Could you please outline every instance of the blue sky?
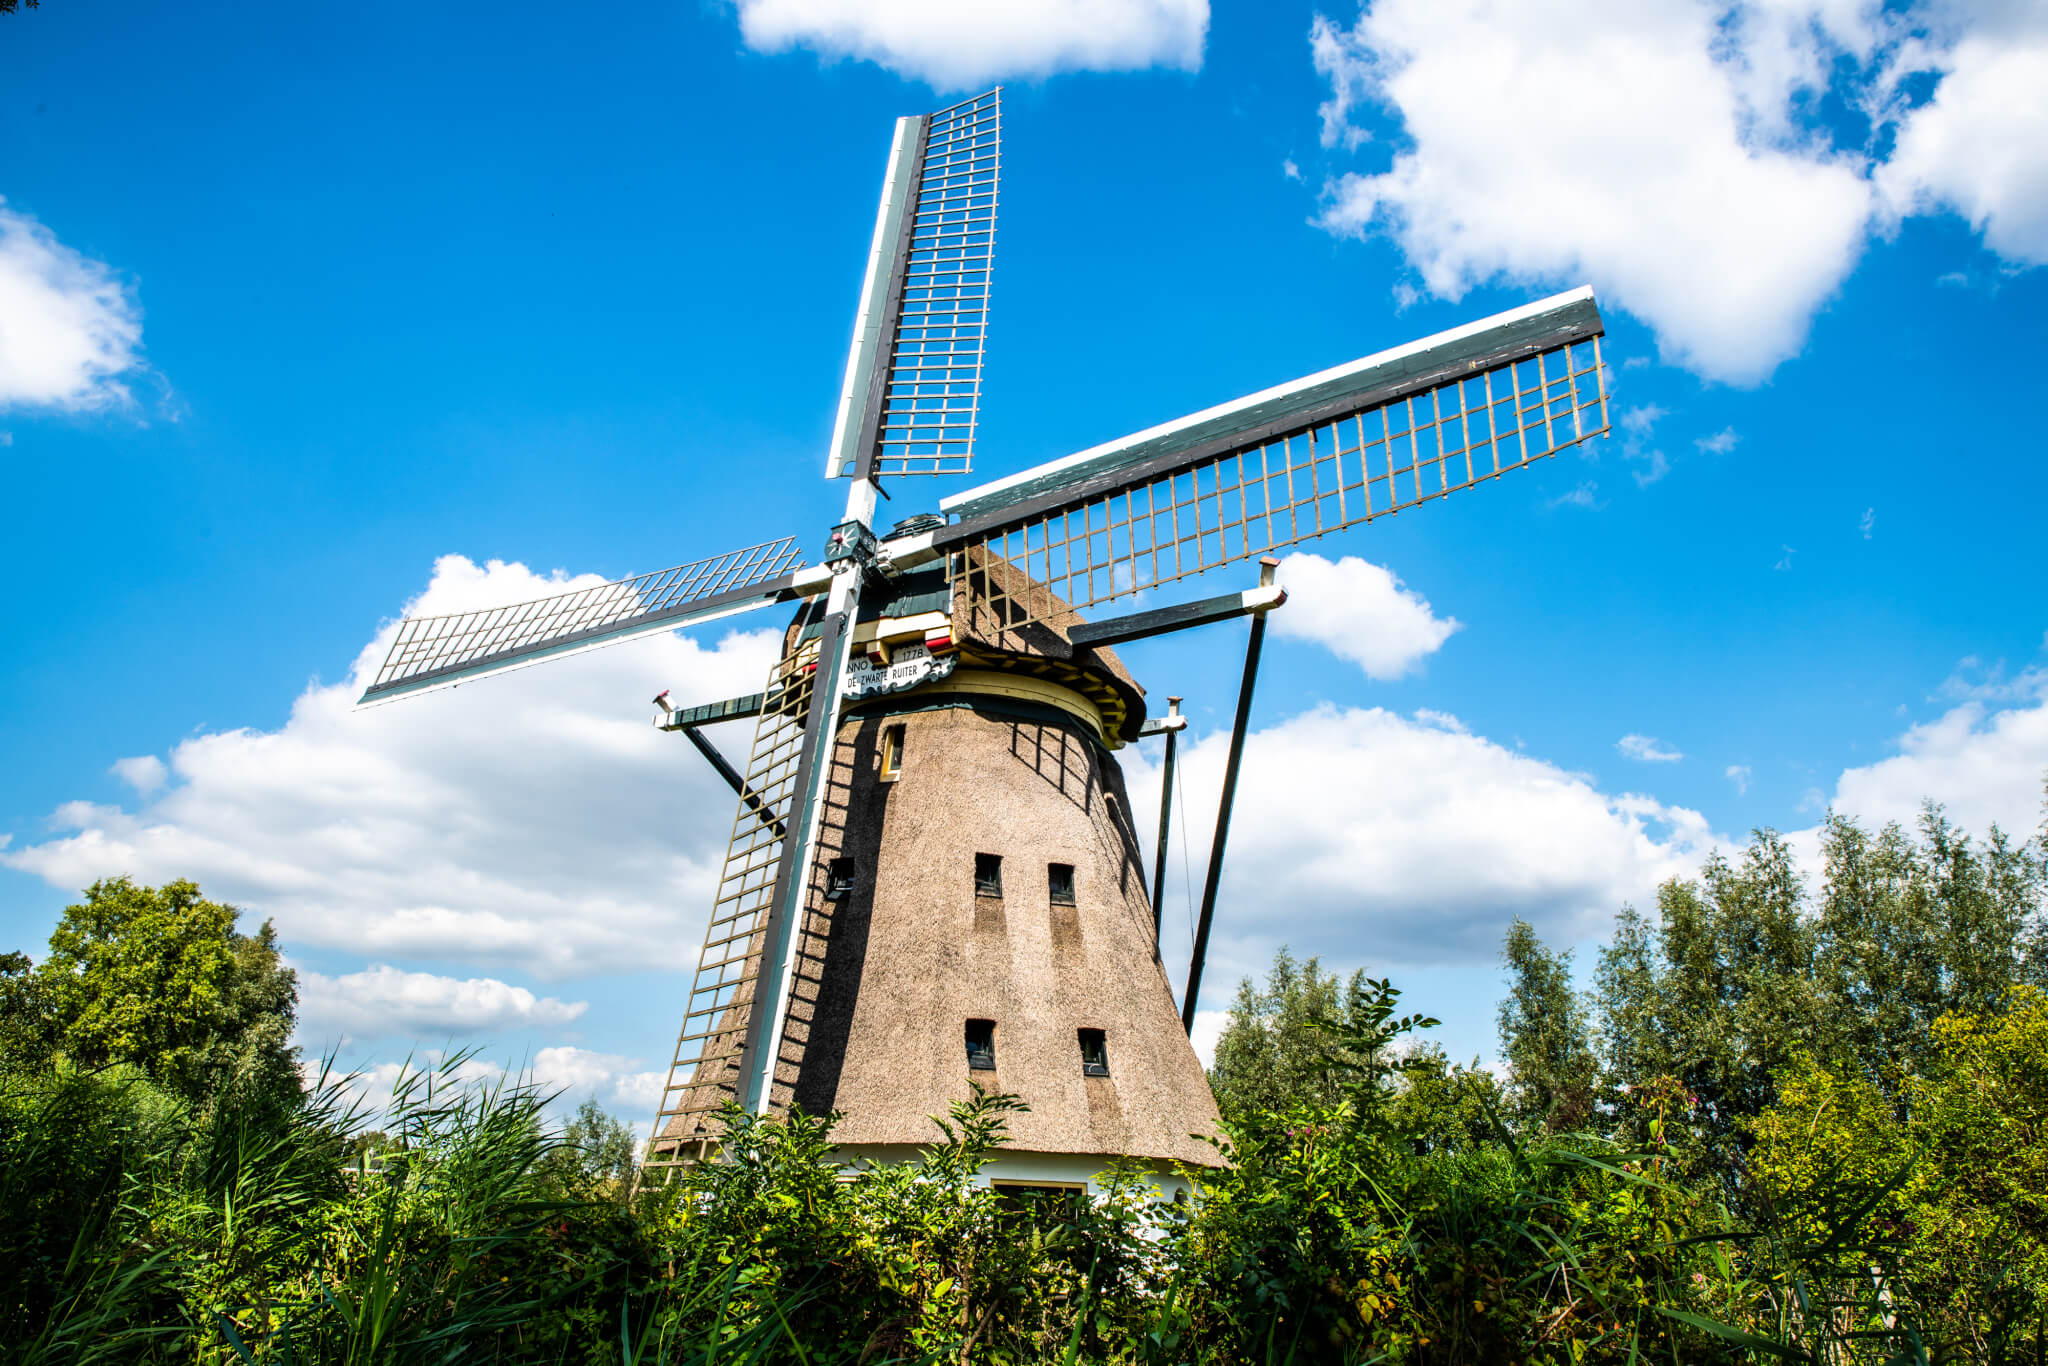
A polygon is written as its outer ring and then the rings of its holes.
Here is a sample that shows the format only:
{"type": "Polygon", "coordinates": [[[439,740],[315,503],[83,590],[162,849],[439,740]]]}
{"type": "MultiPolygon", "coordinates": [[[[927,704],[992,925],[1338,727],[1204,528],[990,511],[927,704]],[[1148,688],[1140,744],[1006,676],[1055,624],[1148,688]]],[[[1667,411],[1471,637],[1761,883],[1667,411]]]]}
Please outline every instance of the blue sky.
{"type": "MultiPolygon", "coordinates": [[[[184,876],[276,922],[308,983],[305,1041],[369,1066],[459,1041],[642,1113],[695,944],[731,805],[692,753],[644,724],[655,689],[702,701],[755,687],[770,621],[727,623],[360,715],[345,711],[352,667],[402,609],[547,592],[538,575],[618,577],[787,533],[817,544],[844,494],[818,480],[893,118],[1005,81],[1005,163],[978,474],[987,478],[1585,281],[1601,293],[1620,430],[1583,454],[1310,547],[1267,659],[1205,1009],[1281,943],[1405,981],[1460,1056],[1490,1052],[1498,935],[1520,913],[1560,945],[1593,941],[1616,906],[1756,826],[1808,830],[1827,805],[1885,820],[1932,794],[1973,827],[2035,828],[2048,747],[2039,401],[2048,358],[2048,24],[2036,7],[1812,4],[1489,7],[1459,3],[942,5],[763,0],[588,10],[470,5],[318,11],[49,1],[0,26],[0,464],[10,494],[0,564],[17,585],[0,666],[0,918],[7,946],[38,952],[60,908],[94,875],[184,876]]],[[[1197,885],[1243,634],[1226,626],[1127,652],[1153,694],[1186,693],[1196,726],[1187,786],[1197,885]]],[[[919,511],[970,481],[900,481],[889,513],[919,511]]],[[[1136,788],[1156,792],[1149,756],[1125,752],[1136,788]]]]}

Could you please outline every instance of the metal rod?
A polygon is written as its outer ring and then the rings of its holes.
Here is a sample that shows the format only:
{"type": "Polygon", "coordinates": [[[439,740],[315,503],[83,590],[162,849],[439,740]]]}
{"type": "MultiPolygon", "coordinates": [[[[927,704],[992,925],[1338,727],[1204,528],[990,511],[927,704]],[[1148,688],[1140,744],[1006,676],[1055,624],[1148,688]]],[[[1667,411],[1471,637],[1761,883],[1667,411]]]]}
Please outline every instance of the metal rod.
{"type": "MultiPolygon", "coordinates": [[[[1163,890],[1169,843],[1170,822],[1178,730],[1171,729],[1166,732],[1166,745],[1163,770],[1163,783],[1152,892],[1152,905],[1154,920],[1155,954],[1162,926],[1163,890]]],[[[1170,714],[1178,714],[1182,697],[1169,696],[1170,714]]]]}
{"type": "Polygon", "coordinates": [[[776,815],[745,782],[743,778],[696,727],[681,727],[683,733],[735,792],[752,808],[763,823],[771,827],[778,838],[786,836],[786,829],[776,815]]]}
{"type": "MultiPolygon", "coordinates": [[[[1213,919],[1243,747],[1266,624],[1265,612],[1253,617],[1213,841],[1182,1008],[1184,1029],[1191,1034],[1213,919]]],[[[1274,559],[1262,559],[1263,579],[1270,581],[1274,559]]]]}

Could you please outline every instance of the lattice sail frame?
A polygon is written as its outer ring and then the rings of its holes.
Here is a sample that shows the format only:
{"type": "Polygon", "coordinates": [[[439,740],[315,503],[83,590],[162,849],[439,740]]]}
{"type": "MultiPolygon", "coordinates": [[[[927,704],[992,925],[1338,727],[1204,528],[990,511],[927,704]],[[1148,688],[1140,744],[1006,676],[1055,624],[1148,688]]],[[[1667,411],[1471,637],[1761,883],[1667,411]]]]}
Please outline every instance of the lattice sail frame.
{"type": "Polygon", "coordinates": [[[1070,608],[1081,609],[1417,506],[1533,463],[1610,430],[1598,335],[1322,420],[999,527],[952,553],[955,584],[985,595],[991,624],[1015,628],[1070,608]],[[984,575],[979,566],[999,558],[1022,575],[984,575]],[[1014,596],[1001,590],[1010,581],[1031,585],[1014,596]]]}
{"type": "Polygon", "coordinates": [[[803,565],[794,537],[783,538],[640,576],[513,605],[403,620],[386,657],[361,700],[365,702],[464,680],[580,650],[613,643],[764,604],[775,596],[762,588],[803,565]]]}
{"type": "Polygon", "coordinates": [[[749,797],[740,797],[727,853],[663,1094],[646,1167],[663,1170],[695,1160],[720,1136],[713,1119],[721,1106],[738,1094],[739,1069],[787,832],[784,822],[797,805],[806,727],[819,657],[814,640],[772,668],[744,780],[749,797]]]}
{"type": "Polygon", "coordinates": [[[901,308],[890,352],[885,405],[874,466],[875,475],[969,473],[981,391],[1000,166],[1001,110],[999,89],[931,115],[913,210],[915,217],[904,276],[901,308]]]}

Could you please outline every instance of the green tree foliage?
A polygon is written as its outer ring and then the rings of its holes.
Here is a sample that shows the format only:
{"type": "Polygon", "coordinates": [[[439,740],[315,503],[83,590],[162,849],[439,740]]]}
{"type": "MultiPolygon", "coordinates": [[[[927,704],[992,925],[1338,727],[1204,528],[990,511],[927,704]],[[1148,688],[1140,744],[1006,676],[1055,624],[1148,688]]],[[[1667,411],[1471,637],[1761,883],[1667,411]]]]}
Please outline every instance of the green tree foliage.
{"type": "Polygon", "coordinates": [[[1555,953],[1546,948],[1526,921],[1514,919],[1502,950],[1510,987],[1499,1008],[1498,1023],[1504,1058],[1513,1072],[1515,1108],[1520,1116],[1553,1131],[1578,1129],[1592,1116],[1597,1066],[1591,1045],[1586,1006],[1572,982],[1571,953],[1555,953]]]}
{"type": "Polygon", "coordinates": [[[55,1026],[43,982],[36,977],[31,959],[21,952],[0,953],[0,1067],[33,1067],[47,1062],[56,1050],[55,1026]]]}
{"type": "Polygon", "coordinates": [[[1277,953],[1262,991],[1248,979],[1242,980],[1217,1045],[1209,1077],[1219,1108],[1228,1114],[1278,1108],[1291,1102],[1334,1103],[1340,1094],[1340,1080],[1328,1063],[1328,1045],[1316,1022],[1338,1016],[1361,1002],[1367,983],[1361,969],[1345,983],[1323,970],[1317,957],[1298,963],[1284,946],[1277,953]]]}
{"type": "Polygon", "coordinates": [[[624,1200],[630,1189],[637,1165],[637,1142],[628,1124],[608,1114],[594,1098],[583,1101],[562,1131],[560,1145],[550,1155],[543,1169],[565,1192],[624,1200]]]}
{"type": "Polygon", "coordinates": [[[231,1089],[242,1098],[294,1099],[298,1091],[296,1050],[288,1044],[296,1010],[296,977],[280,960],[273,930],[267,921],[253,936],[237,933],[235,908],[206,900],[189,880],[149,889],[123,877],[103,880],[86,889],[84,901],[66,908],[21,1008],[72,1062],[88,1067],[132,1063],[158,1083],[195,1102],[231,1089]]]}
{"type": "Polygon", "coordinates": [[[2039,971],[2029,955],[2040,940],[2046,850],[2040,840],[2014,841],[1996,828],[1981,842],[1970,840],[1930,804],[1912,835],[1894,823],[1873,834],[1834,814],[1822,826],[1820,878],[1811,894],[1782,836],[1760,830],[1739,858],[1711,857],[1697,881],[1674,880],[1660,889],[1653,918],[1624,907],[1600,960],[1593,994],[1603,1085],[1619,1123],[1640,1120],[1638,1097],[1660,1095],[1667,1080],[1684,1099],[1698,1167],[1737,1190],[1752,1121],[1777,1099],[1777,1078],[1803,1053],[1856,1072],[1888,1098],[1933,1063],[1933,1022],[1949,1014],[1989,1014],[2002,1009],[2013,984],[2039,971]]]}
{"type": "Polygon", "coordinates": [[[1752,1165],[1760,1193],[1778,1213],[1788,1236],[1827,1251],[1841,1277],[1877,1269],[1891,1302],[1921,1323],[1938,1358],[1995,1360],[2048,1304],[2048,994],[2022,986],[2002,1015],[1950,1015],[1935,1021],[1930,1032],[1931,1065],[1888,1096],[1857,1068],[1831,1068],[1804,1054],[1782,1073],[1780,1099],[1750,1124],[1756,1139],[1752,1165]],[[1830,1241],[1846,1202],[1868,1210],[1862,1237],[1830,1241]]]}

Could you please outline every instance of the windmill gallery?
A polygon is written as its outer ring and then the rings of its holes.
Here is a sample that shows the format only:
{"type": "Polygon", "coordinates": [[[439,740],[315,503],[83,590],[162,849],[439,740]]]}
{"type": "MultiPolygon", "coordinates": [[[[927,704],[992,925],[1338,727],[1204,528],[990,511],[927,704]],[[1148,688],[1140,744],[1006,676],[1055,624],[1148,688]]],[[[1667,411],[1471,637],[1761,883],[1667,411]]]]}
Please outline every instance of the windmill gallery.
{"type": "Polygon", "coordinates": [[[1609,430],[1599,309],[1583,289],[1349,362],[958,493],[878,534],[874,518],[882,480],[968,474],[979,407],[1000,161],[1000,90],[896,125],[825,476],[849,481],[846,508],[817,565],[803,565],[793,537],[537,602],[403,622],[364,705],[758,607],[797,605],[761,693],[681,710],[658,698],[657,725],[688,737],[737,792],[733,831],[647,1157],[656,1173],[715,1151],[721,1106],[843,1112],[836,1138],[849,1157],[896,1158],[930,1138],[929,1119],[979,1083],[1027,1102],[991,1180],[1083,1186],[1110,1156],[1148,1160],[1168,1185],[1173,1162],[1211,1163],[1215,1105],[1187,1034],[1199,983],[1264,614],[1285,600],[1267,565],[1259,587],[1123,616],[1084,620],[1083,610],[1400,511],[1550,456],[1609,430]],[[1149,716],[1145,692],[1112,652],[1117,643],[1240,616],[1253,618],[1232,753],[1182,1010],[1157,952],[1158,910],[1115,751],[1151,735],[1173,745],[1178,715],[1149,716]],[[746,718],[757,728],[744,771],[729,764],[699,729],[746,718]]]}

